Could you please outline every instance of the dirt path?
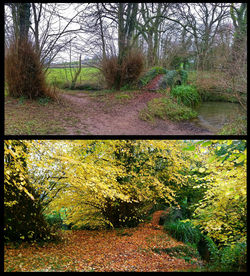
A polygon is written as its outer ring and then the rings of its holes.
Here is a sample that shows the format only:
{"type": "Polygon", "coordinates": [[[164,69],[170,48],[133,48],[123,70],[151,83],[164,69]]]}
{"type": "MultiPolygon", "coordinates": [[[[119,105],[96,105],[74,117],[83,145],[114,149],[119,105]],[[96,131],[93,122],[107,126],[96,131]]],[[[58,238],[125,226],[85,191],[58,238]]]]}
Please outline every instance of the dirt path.
{"type": "Polygon", "coordinates": [[[5,101],[5,134],[18,135],[22,134],[31,135],[94,135],[201,135],[208,135],[212,134],[208,130],[188,121],[184,122],[174,122],[169,120],[155,119],[154,123],[146,121],[140,119],[140,111],[147,107],[147,103],[155,98],[163,97],[163,94],[155,91],[159,86],[162,76],[163,75],[159,75],[148,84],[140,90],[136,91],[104,92],[105,91],[96,92],[76,91],[64,92],[60,94],[61,101],[57,102],[42,102],[25,99],[16,99],[6,96],[5,101]]]}
{"type": "Polygon", "coordinates": [[[71,111],[64,116],[71,116],[76,118],[76,123],[70,126],[65,123],[66,134],[75,135],[73,134],[88,135],[188,135],[211,134],[208,130],[197,127],[195,124],[188,122],[173,122],[169,120],[165,120],[157,119],[154,124],[139,119],[139,112],[146,106],[148,101],[152,100],[153,98],[162,97],[162,94],[155,92],[143,90],[133,94],[132,98],[123,100],[121,101],[116,99],[114,94],[107,95],[103,96],[93,97],[89,94],[82,93],[70,94],[63,94],[62,99],[72,106],[71,111]]]}

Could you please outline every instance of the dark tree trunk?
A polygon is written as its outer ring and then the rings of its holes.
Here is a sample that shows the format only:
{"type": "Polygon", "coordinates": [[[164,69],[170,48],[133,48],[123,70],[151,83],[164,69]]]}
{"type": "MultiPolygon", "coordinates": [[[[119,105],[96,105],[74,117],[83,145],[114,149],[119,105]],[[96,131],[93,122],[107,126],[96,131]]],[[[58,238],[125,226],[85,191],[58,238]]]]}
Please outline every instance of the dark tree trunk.
{"type": "Polygon", "coordinates": [[[31,4],[29,3],[14,3],[10,6],[11,8],[13,21],[14,33],[16,42],[17,41],[20,39],[28,39],[28,34],[30,26],[30,12],[31,4]]]}

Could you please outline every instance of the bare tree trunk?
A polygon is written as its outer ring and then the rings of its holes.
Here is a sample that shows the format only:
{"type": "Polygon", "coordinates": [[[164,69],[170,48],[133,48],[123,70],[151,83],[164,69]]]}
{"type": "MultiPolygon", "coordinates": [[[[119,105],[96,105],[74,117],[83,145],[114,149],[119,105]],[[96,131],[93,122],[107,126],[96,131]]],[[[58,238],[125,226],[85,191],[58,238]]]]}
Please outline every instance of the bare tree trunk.
{"type": "Polygon", "coordinates": [[[28,33],[30,26],[30,3],[11,3],[10,6],[12,15],[14,32],[14,39],[17,43],[20,40],[28,40],[28,33]]]}
{"type": "MultiPolygon", "coordinates": [[[[245,3],[241,3],[241,5],[238,9],[236,8],[235,8],[234,4],[231,4],[230,10],[230,14],[233,21],[234,29],[235,27],[234,39],[232,47],[232,63],[237,62],[238,59],[242,57],[241,52],[242,48],[244,48],[244,44],[246,44],[247,30],[247,4],[245,3]]],[[[243,59],[242,62],[244,62],[243,59]]]]}
{"type": "Polygon", "coordinates": [[[81,56],[80,54],[79,61],[79,66],[77,71],[76,71],[72,80],[71,86],[70,90],[71,88],[73,90],[75,87],[77,79],[81,72],[81,56]]]}
{"type": "Polygon", "coordinates": [[[32,3],[32,8],[34,16],[34,30],[35,46],[36,50],[39,55],[40,58],[41,53],[40,49],[39,36],[39,26],[41,15],[42,10],[43,6],[42,8],[42,3],[40,3],[38,13],[37,15],[37,11],[35,3],[32,3]]]}
{"type": "Polygon", "coordinates": [[[115,85],[115,89],[120,90],[123,80],[123,65],[124,61],[130,50],[132,44],[132,36],[134,32],[136,24],[136,19],[138,7],[138,3],[129,3],[127,4],[127,8],[125,10],[125,4],[123,3],[118,3],[118,47],[119,51],[118,56],[118,73],[116,79],[115,85]],[[126,14],[126,20],[124,20],[124,14],[126,14]]]}
{"type": "Polygon", "coordinates": [[[101,38],[102,44],[102,58],[105,59],[106,59],[106,47],[104,33],[103,26],[103,22],[101,14],[101,9],[100,11],[99,3],[97,3],[97,8],[99,17],[100,31],[101,38]]]}

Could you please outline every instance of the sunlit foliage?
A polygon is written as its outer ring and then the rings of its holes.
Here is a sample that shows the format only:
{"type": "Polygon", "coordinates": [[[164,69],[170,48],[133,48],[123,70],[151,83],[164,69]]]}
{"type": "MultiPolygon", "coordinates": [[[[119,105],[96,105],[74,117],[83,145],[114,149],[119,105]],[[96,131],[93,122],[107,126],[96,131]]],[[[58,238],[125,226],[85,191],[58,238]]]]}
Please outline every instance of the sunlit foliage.
{"type": "MultiPolygon", "coordinates": [[[[55,211],[64,210],[64,222],[75,227],[87,227],[92,228],[134,226],[143,221],[150,210],[159,203],[166,207],[173,206],[180,209],[183,217],[189,219],[205,233],[219,244],[228,244],[246,239],[246,141],[228,140],[202,140],[196,141],[154,140],[38,140],[21,142],[30,150],[24,150],[22,146],[17,143],[14,151],[12,145],[16,142],[6,140],[5,145],[5,192],[8,185],[14,185],[18,191],[23,190],[31,200],[36,198],[47,216],[55,211]],[[24,161],[28,164],[25,171],[21,165],[24,161]],[[18,177],[11,180],[10,176],[18,173],[18,177]],[[27,180],[34,193],[27,189],[27,180]],[[8,162],[8,158],[12,158],[12,162],[8,162]]],[[[5,199],[5,205],[11,207],[19,201],[17,194],[13,198],[5,199]]]]}

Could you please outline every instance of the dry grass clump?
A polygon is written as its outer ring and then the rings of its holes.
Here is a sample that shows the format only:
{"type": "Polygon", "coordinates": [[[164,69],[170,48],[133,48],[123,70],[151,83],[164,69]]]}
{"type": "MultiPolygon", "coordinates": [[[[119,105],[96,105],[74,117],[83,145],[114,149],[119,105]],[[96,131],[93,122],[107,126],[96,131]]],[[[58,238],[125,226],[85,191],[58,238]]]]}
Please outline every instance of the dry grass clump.
{"type": "Polygon", "coordinates": [[[107,88],[111,88],[114,86],[116,78],[119,73],[120,68],[119,68],[118,64],[118,60],[117,56],[113,56],[103,59],[101,65],[102,70],[105,80],[107,87],[107,88]]]}
{"type": "Polygon", "coordinates": [[[114,88],[119,90],[122,86],[126,85],[130,85],[136,82],[142,73],[144,68],[144,59],[143,54],[135,50],[131,50],[126,56],[123,60],[121,64],[119,64],[117,56],[112,56],[107,58],[102,61],[101,66],[104,77],[106,82],[107,88],[114,88]]]}
{"type": "Polygon", "coordinates": [[[12,42],[9,47],[6,51],[5,58],[5,79],[8,89],[8,94],[13,97],[26,97],[30,99],[35,99],[41,97],[46,97],[54,99],[58,98],[57,97],[57,93],[54,88],[53,90],[46,85],[45,74],[42,65],[40,61],[40,58],[32,44],[32,43],[26,40],[20,40],[17,42],[12,42]]]}

